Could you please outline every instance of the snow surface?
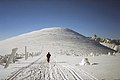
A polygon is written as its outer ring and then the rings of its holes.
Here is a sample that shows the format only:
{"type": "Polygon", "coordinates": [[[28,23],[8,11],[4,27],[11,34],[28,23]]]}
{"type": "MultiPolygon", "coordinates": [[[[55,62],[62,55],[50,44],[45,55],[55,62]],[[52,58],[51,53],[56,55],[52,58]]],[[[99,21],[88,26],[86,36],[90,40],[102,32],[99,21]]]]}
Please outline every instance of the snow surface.
{"type": "Polygon", "coordinates": [[[109,52],[114,52],[113,50],[101,45],[100,44],[90,40],[84,36],[72,30],[65,28],[46,28],[48,29],[44,29],[24,34],[2,41],[0,41],[0,55],[10,54],[12,49],[16,47],[18,48],[18,49],[17,53],[20,54],[25,52],[25,46],[27,46],[27,50],[29,53],[33,52],[33,53],[37,52],[41,52],[41,55],[40,55],[36,57],[29,57],[28,60],[24,60],[24,58],[13,64],[10,64],[8,68],[4,68],[4,66],[0,65],[0,79],[3,80],[112,80],[116,79],[119,80],[120,78],[120,61],[120,56],[111,56],[103,55],[108,53],[109,52]],[[81,61],[81,60],[86,57],[87,57],[91,65],[87,65],[83,66],[79,65],[81,61]],[[51,63],[47,63],[46,58],[47,51],[48,52],[50,52],[52,56],[50,62],[51,63]],[[94,57],[90,56],[86,56],[92,54],[90,53],[96,54],[94,57]],[[95,56],[98,55],[100,56],[95,56]]]}
{"type": "Polygon", "coordinates": [[[1,65],[0,68],[0,74],[1,72],[0,79],[3,80],[7,79],[14,80],[33,80],[37,79],[46,80],[81,80],[79,79],[84,80],[119,80],[120,78],[120,61],[120,56],[109,56],[105,55],[92,57],[87,57],[89,60],[91,64],[89,65],[82,66],[80,65],[79,64],[84,57],[78,56],[70,56],[64,55],[58,54],[60,55],[52,55],[50,63],[47,63],[45,54],[44,56],[39,56],[31,58],[25,61],[26,60],[20,60],[19,62],[12,64],[6,69],[4,69],[1,65]],[[37,60],[38,58],[39,60],[33,64],[29,66],[28,65],[33,62],[37,60]]]}
{"type": "Polygon", "coordinates": [[[66,54],[81,55],[79,56],[84,55],[88,55],[92,52],[94,54],[107,54],[109,52],[113,52],[113,50],[106,47],[100,44],[90,40],[84,36],[72,30],[65,28],[47,28],[45,29],[39,30],[24,34],[14,37],[1,41],[0,42],[0,55],[10,54],[11,50],[12,49],[17,47],[18,49],[18,51],[17,51],[19,54],[24,53],[24,47],[27,46],[28,48],[28,52],[41,52],[41,49],[43,53],[50,52],[56,54],[66,54]]]}

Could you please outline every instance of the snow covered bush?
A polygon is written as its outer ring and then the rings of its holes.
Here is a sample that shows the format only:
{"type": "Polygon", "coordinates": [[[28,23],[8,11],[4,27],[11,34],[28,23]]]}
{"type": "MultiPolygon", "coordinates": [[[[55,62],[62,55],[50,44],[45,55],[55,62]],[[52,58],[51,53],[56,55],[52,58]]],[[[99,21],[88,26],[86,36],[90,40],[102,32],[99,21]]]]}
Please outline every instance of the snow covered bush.
{"type": "Polygon", "coordinates": [[[90,65],[90,61],[89,63],[88,58],[83,58],[80,64],[81,65],[90,65]]]}

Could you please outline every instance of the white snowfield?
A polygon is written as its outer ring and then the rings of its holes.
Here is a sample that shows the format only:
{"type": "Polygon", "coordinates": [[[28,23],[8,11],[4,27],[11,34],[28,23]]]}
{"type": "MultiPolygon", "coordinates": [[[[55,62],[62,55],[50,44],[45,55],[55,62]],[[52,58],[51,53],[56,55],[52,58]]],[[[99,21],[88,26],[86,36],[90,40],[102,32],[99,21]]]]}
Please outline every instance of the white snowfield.
{"type": "Polygon", "coordinates": [[[53,56],[50,63],[47,63],[46,60],[45,56],[43,57],[41,57],[36,60],[30,64],[21,68],[16,71],[15,71],[5,79],[12,80],[87,80],[85,79],[90,80],[97,80],[96,78],[82,70],[80,70],[80,69],[65,62],[61,62],[57,61],[55,56],[53,56]]]}
{"type": "Polygon", "coordinates": [[[90,40],[84,36],[72,30],[65,28],[48,28],[36,31],[35,31],[17,36],[3,41],[0,41],[0,55],[3,55],[10,54],[12,49],[14,48],[18,48],[18,49],[17,53],[20,54],[25,53],[25,46],[27,46],[27,51],[30,53],[41,52],[41,55],[33,57],[29,57],[26,61],[24,58],[16,62],[17,63],[10,64],[8,68],[4,68],[4,66],[0,65],[0,80],[120,80],[120,56],[112,56],[104,55],[110,52],[114,52],[114,50],[108,48],[100,44],[90,40]],[[84,66],[79,65],[83,58],[88,58],[90,65],[82,65],[84,66]],[[49,51],[51,54],[50,63],[47,62],[46,55],[49,51]],[[88,55],[92,55],[94,54],[94,57],[88,55]]]}
{"type": "Polygon", "coordinates": [[[43,53],[49,52],[48,51],[55,54],[68,54],[68,55],[70,54],[83,56],[81,55],[89,55],[92,51],[92,53],[97,55],[102,54],[107,54],[109,52],[113,52],[113,50],[106,47],[97,43],[94,41],[89,40],[89,39],[82,35],[72,30],[65,28],[47,28],[40,30],[31,32],[29,33],[24,34],[14,37],[1,41],[0,42],[0,55],[10,54],[11,49],[16,48],[18,48],[18,51],[17,51],[19,54],[24,53],[24,47],[26,46],[28,47],[28,51],[31,52],[40,52],[42,49],[43,53]]]}
{"type": "Polygon", "coordinates": [[[52,55],[51,60],[50,58],[50,63],[47,63],[46,57],[45,55],[41,55],[36,57],[31,57],[27,60],[25,60],[23,59],[13,64],[10,64],[10,66],[8,68],[4,69],[3,66],[0,66],[0,80],[119,80],[120,78],[120,64],[119,59],[120,61],[120,56],[109,56],[105,55],[92,57],[88,57],[91,64],[91,65],[80,66],[79,64],[82,59],[82,57],[78,56],[71,56],[63,55],[59,54],[61,55],[52,55]]]}

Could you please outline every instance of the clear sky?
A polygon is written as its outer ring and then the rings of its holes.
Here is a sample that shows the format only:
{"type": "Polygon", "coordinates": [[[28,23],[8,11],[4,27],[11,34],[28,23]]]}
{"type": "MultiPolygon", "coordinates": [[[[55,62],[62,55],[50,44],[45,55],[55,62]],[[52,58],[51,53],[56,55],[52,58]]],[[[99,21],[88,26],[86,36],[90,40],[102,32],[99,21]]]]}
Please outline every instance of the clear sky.
{"type": "Polygon", "coordinates": [[[102,37],[113,38],[120,38],[120,0],[0,0],[0,40],[1,40],[14,36],[40,29],[50,27],[64,27],[72,29],[86,36],[90,36],[94,34],[95,34],[102,37]]]}

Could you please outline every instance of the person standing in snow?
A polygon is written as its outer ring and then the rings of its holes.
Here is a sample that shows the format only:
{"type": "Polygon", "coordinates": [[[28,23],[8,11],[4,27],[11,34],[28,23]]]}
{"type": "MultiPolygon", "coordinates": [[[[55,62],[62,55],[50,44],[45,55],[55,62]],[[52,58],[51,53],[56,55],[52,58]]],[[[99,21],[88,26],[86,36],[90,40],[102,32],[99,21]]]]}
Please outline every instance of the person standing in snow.
{"type": "Polygon", "coordinates": [[[46,54],[47,60],[48,64],[50,61],[50,57],[51,55],[49,51],[47,55],[46,54]]]}

